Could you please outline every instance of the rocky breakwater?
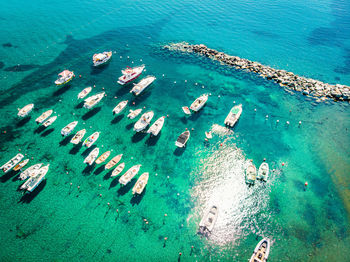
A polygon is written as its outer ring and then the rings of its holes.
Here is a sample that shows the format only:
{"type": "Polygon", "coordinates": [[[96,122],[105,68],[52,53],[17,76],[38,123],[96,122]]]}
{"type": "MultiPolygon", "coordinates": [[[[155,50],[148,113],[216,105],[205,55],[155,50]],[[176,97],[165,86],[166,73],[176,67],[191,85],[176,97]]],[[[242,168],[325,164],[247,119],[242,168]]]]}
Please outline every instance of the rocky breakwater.
{"type": "Polygon", "coordinates": [[[318,102],[324,101],[329,98],[338,101],[350,101],[350,87],[345,85],[324,83],[318,80],[308,78],[300,76],[288,71],[275,69],[265,65],[235,56],[231,56],[213,49],[211,49],[202,44],[197,45],[193,45],[186,42],[182,42],[180,43],[172,43],[163,47],[164,48],[173,51],[178,51],[190,53],[196,53],[214,60],[216,60],[222,63],[240,70],[244,70],[255,73],[266,79],[276,82],[287,90],[294,90],[300,92],[304,95],[316,98],[317,103],[318,102]]]}

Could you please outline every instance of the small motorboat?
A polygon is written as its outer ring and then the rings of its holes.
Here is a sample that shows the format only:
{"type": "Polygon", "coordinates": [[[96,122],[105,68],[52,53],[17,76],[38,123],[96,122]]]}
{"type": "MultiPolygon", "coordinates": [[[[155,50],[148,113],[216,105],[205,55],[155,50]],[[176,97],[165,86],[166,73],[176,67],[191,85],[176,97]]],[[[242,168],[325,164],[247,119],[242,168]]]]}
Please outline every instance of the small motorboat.
{"type": "Polygon", "coordinates": [[[182,109],[183,110],[185,114],[190,115],[191,115],[191,112],[189,108],[187,107],[189,106],[183,106],[182,109]]]}
{"type": "Polygon", "coordinates": [[[156,80],[157,79],[153,76],[147,76],[147,77],[142,79],[138,84],[134,85],[134,86],[130,92],[131,93],[132,93],[136,96],[137,96],[143,91],[151,84],[152,84],[154,80],[156,80]]]}
{"type": "Polygon", "coordinates": [[[245,171],[246,175],[246,184],[254,185],[256,178],[256,168],[254,164],[252,162],[246,169],[245,171]]]}
{"type": "Polygon", "coordinates": [[[64,136],[68,136],[74,129],[78,123],[78,121],[74,121],[70,123],[61,130],[61,135],[64,136]]]}
{"type": "Polygon", "coordinates": [[[119,164],[113,171],[111,175],[111,177],[114,177],[120,174],[123,170],[125,166],[125,165],[124,161],[123,163],[119,164]]]}
{"type": "Polygon", "coordinates": [[[88,148],[92,146],[95,141],[96,143],[96,141],[99,137],[100,132],[96,132],[94,133],[90,136],[83,142],[83,146],[89,147],[88,148]]]}
{"type": "Polygon", "coordinates": [[[21,189],[26,190],[29,192],[31,192],[42,182],[46,175],[49,169],[50,164],[49,166],[49,164],[45,166],[40,168],[36,174],[35,176],[29,178],[20,188],[21,189]]]}
{"type": "Polygon", "coordinates": [[[67,83],[72,80],[75,76],[73,71],[65,70],[58,74],[59,77],[55,82],[56,85],[62,85],[67,83]]]}
{"type": "Polygon", "coordinates": [[[131,110],[130,108],[129,113],[127,116],[129,119],[133,119],[139,115],[142,111],[142,108],[134,110],[131,110]]]}
{"type": "Polygon", "coordinates": [[[95,148],[95,149],[91,151],[89,155],[85,158],[84,163],[85,163],[91,166],[93,164],[99,153],[99,148],[95,148]]]}
{"type": "Polygon", "coordinates": [[[107,170],[115,166],[121,159],[123,155],[124,154],[120,154],[114,157],[105,165],[105,169],[107,170]]]}
{"type": "Polygon", "coordinates": [[[180,135],[175,143],[176,146],[181,148],[185,146],[187,142],[190,137],[190,132],[187,130],[185,131],[180,135]]]}
{"type": "Polygon", "coordinates": [[[21,173],[19,177],[20,180],[24,180],[28,178],[28,177],[32,177],[36,176],[40,169],[42,165],[42,163],[38,163],[38,164],[33,165],[28,168],[21,173]]]}
{"type": "Polygon", "coordinates": [[[101,156],[97,158],[95,162],[97,163],[95,164],[99,164],[105,161],[110,155],[111,151],[107,151],[105,152],[101,155],[101,156]]]}
{"type": "Polygon", "coordinates": [[[224,122],[224,124],[229,126],[232,127],[234,126],[240,117],[242,112],[242,104],[235,106],[231,109],[224,122]]]}
{"type": "Polygon", "coordinates": [[[84,108],[90,109],[99,103],[105,95],[105,92],[102,92],[85,99],[84,108]]]}
{"type": "Polygon", "coordinates": [[[125,185],[130,182],[133,177],[137,174],[141,166],[142,165],[136,165],[132,167],[125,173],[120,177],[119,182],[121,185],[125,185]]]}
{"type": "Polygon", "coordinates": [[[266,182],[269,174],[269,167],[268,163],[264,162],[260,165],[260,166],[258,170],[257,180],[258,179],[260,179],[266,182]]]}
{"type": "Polygon", "coordinates": [[[34,108],[34,104],[29,104],[24,107],[20,109],[19,107],[18,110],[19,111],[17,115],[18,117],[22,117],[22,118],[27,116],[33,109],[34,108]]]}
{"type": "Polygon", "coordinates": [[[108,51],[110,52],[106,52],[95,54],[93,56],[93,63],[95,67],[106,63],[111,59],[112,55],[112,51],[108,51]]]}
{"type": "Polygon", "coordinates": [[[153,123],[148,130],[147,133],[149,133],[154,136],[157,136],[161,130],[164,124],[165,117],[163,116],[162,116],[153,123]]]}
{"type": "Polygon", "coordinates": [[[46,111],[39,116],[35,121],[39,124],[41,124],[49,117],[50,117],[53,112],[53,110],[50,110],[46,111]]]}
{"type": "Polygon", "coordinates": [[[112,113],[113,111],[113,115],[118,114],[122,111],[123,111],[123,110],[126,106],[128,102],[128,100],[123,100],[125,101],[122,101],[119,103],[118,104],[113,110],[112,113]]]}
{"type": "Polygon", "coordinates": [[[150,123],[154,115],[154,113],[153,111],[149,111],[149,112],[144,113],[139,120],[135,123],[134,127],[134,131],[139,132],[145,129],[150,123]]]}
{"type": "Polygon", "coordinates": [[[19,153],[19,154],[16,155],[16,156],[11,159],[6,163],[0,167],[1,170],[5,173],[9,172],[13,168],[25,157],[23,155],[19,153]]]}
{"type": "Polygon", "coordinates": [[[208,99],[208,94],[204,94],[199,97],[191,104],[190,109],[194,111],[194,112],[198,112],[206,103],[208,99]]]}
{"type": "Polygon", "coordinates": [[[217,207],[213,205],[209,210],[203,217],[199,224],[199,233],[206,236],[210,236],[209,235],[212,231],[218,216],[218,209],[217,207]]]}
{"type": "Polygon", "coordinates": [[[92,88],[93,87],[88,87],[84,89],[78,94],[78,99],[80,99],[84,98],[91,92],[92,88]]]}
{"type": "Polygon", "coordinates": [[[22,161],[16,165],[13,169],[15,171],[17,171],[21,169],[25,166],[26,166],[29,161],[29,159],[26,159],[22,161]]]}
{"type": "Polygon", "coordinates": [[[51,117],[45,121],[42,125],[45,127],[47,127],[54,123],[56,121],[57,117],[58,116],[55,116],[51,117]]]}
{"type": "Polygon", "coordinates": [[[83,130],[78,131],[71,140],[70,143],[77,144],[79,144],[84,136],[86,132],[86,129],[81,129],[83,130]]]}
{"type": "Polygon", "coordinates": [[[212,139],[212,131],[208,131],[210,132],[205,132],[206,138],[208,139],[212,139]]]}
{"type": "Polygon", "coordinates": [[[144,172],[139,178],[135,184],[132,190],[132,193],[133,195],[138,194],[140,195],[143,191],[148,182],[149,174],[148,172],[144,172]]]}
{"type": "Polygon", "coordinates": [[[122,70],[122,76],[119,77],[118,82],[119,84],[124,85],[134,80],[140,76],[145,67],[144,65],[140,65],[142,66],[134,67],[135,68],[127,67],[126,69],[122,70]]]}
{"type": "Polygon", "coordinates": [[[249,261],[250,262],[266,262],[268,258],[270,250],[270,240],[266,238],[264,238],[258,243],[249,261]]]}

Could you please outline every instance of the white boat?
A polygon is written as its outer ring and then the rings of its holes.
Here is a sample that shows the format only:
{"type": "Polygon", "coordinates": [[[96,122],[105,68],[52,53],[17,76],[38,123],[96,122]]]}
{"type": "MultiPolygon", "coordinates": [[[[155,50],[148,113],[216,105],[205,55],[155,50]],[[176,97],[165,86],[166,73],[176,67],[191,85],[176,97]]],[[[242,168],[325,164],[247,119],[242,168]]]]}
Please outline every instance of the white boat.
{"type": "Polygon", "coordinates": [[[134,127],[134,131],[139,132],[145,129],[150,123],[154,115],[154,113],[153,111],[149,111],[149,112],[144,113],[139,120],[135,123],[134,127]]]}
{"type": "Polygon", "coordinates": [[[154,80],[156,80],[157,79],[153,76],[147,76],[147,77],[142,79],[139,83],[135,84],[130,93],[132,93],[137,96],[151,84],[152,84],[154,80]]]}
{"type": "Polygon", "coordinates": [[[119,182],[121,185],[125,185],[129,182],[130,182],[133,177],[137,174],[141,166],[142,165],[136,165],[132,167],[125,173],[120,177],[119,182]]]}
{"type": "Polygon", "coordinates": [[[134,80],[141,75],[141,74],[145,67],[144,65],[140,65],[142,66],[134,67],[135,68],[127,67],[126,69],[122,70],[122,76],[119,77],[118,82],[119,84],[123,85],[128,83],[134,80]]]}
{"type": "Polygon", "coordinates": [[[206,103],[208,99],[208,94],[204,94],[199,97],[191,104],[190,109],[194,111],[194,112],[198,112],[206,103]]]}
{"type": "Polygon", "coordinates": [[[77,144],[79,144],[84,136],[86,132],[86,129],[81,129],[83,130],[78,131],[71,140],[70,143],[77,144]]]}
{"type": "Polygon", "coordinates": [[[143,191],[148,182],[149,174],[148,172],[144,172],[139,178],[135,184],[132,190],[132,193],[133,195],[138,194],[140,195],[143,191]]]}
{"type": "Polygon", "coordinates": [[[47,127],[51,125],[53,123],[54,123],[57,118],[57,116],[52,116],[54,117],[51,117],[45,121],[42,125],[45,127],[47,127]]]}
{"type": "Polygon", "coordinates": [[[29,161],[29,159],[26,159],[22,161],[17,164],[13,169],[15,171],[17,171],[21,169],[25,166],[26,166],[29,161]]]}
{"type": "Polygon", "coordinates": [[[185,131],[180,135],[175,143],[176,146],[181,148],[185,146],[190,136],[190,132],[187,130],[185,131]]]}
{"type": "Polygon", "coordinates": [[[212,131],[208,131],[210,132],[205,132],[206,138],[208,139],[212,139],[212,131]]]}
{"type": "Polygon", "coordinates": [[[28,177],[32,177],[36,176],[42,165],[42,163],[38,163],[38,164],[33,165],[28,168],[21,173],[19,177],[20,180],[24,180],[28,178],[28,177]]]}
{"type": "Polygon", "coordinates": [[[232,127],[234,126],[240,117],[242,112],[242,104],[235,106],[231,109],[224,122],[224,124],[229,126],[232,127]]]}
{"type": "Polygon", "coordinates": [[[125,166],[125,165],[124,161],[123,163],[119,164],[113,171],[111,175],[111,177],[113,177],[119,175],[123,170],[125,166]]]}
{"type": "Polygon", "coordinates": [[[110,60],[112,56],[112,51],[108,51],[110,52],[106,52],[95,54],[93,56],[93,63],[95,67],[100,65],[104,64],[110,60]]]}
{"type": "Polygon", "coordinates": [[[120,154],[114,157],[105,165],[105,169],[107,170],[115,166],[121,159],[123,155],[124,154],[120,154]]]}
{"type": "Polygon", "coordinates": [[[75,76],[73,71],[65,70],[58,74],[59,77],[55,82],[56,85],[62,85],[67,83],[72,80],[74,76],[75,76]]]}
{"type": "Polygon", "coordinates": [[[134,110],[131,110],[130,108],[129,113],[127,116],[129,119],[133,119],[139,115],[142,111],[142,108],[134,110]]]}
{"type": "Polygon", "coordinates": [[[84,105],[85,108],[90,109],[99,103],[105,95],[105,92],[100,92],[102,93],[99,93],[86,99],[84,105]]]}
{"type": "Polygon", "coordinates": [[[45,166],[40,168],[37,173],[34,177],[30,177],[20,188],[21,189],[29,191],[27,192],[32,192],[42,181],[47,173],[50,165],[49,164],[45,166]]]}
{"type": "Polygon", "coordinates": [[[112,151],[108,151],[104,152],[101,156],[97,158],[95,162],[97,163],[95,164],[99,164],[105,161],[109,156],[111,152],[112,151]]]}
{"type": "Polygon", "coordinates": [[[94,142],[99,138],[99,134],[100,134],[99,132],[95,132],[84,141],[82,146],[91,147],[94,142]]]}
{"type": "Polygon", "coordinates": [[[246,175],[246,179],[245,179],[247,184],[249,184],[253,185],[255,183],[256,177],[256,168],[254,164],[252,162],[246,169],[245,171],[246,175]]]}
{"type": "Polygon", "coordinates": [[[149,133],[154,136],[157,136],[161,130],[164,124],[165,117],[163,116],[162,116],[153,123],[148,130],[147,133],[149,133]]]}
{"type": "Polygon", "coordinates": [[[119,103],[118,104],[113,110],[113,115],[115,114],[119,114],[126,106],[128,102],[128,100],[123,100],[125,101],[122,101],[119,103]]]}
{"type": "Polygon", "coordinates": [[[269,174],[269,167],[268,163],[264,162],[260,165],[260,166],[258,170],[257,180],[258,179],[260,179],[266,182],[269,174]]]}
{"type": "Polygon", "coordinates": [[[258,243],[249,261],[250,262],[266,262],[268,258],[270,250],[270,240],[266,238],[264,238],[258,243]]]}
{"type": "Polygon", "coordinates": [[[210,234],[214,226],[217,219],[218,213],[218,209],[216,206],[212,206],[209,210],[203,217],[199,224],[199,233],[200,233],[207,236],[210,234]]]}
{"type": "Polygon", "coordinates": [[[23,155],[19,153],[20,154],[18,154],[14,157],[11,159],[6,163],[0,167],[1,170],[5,173],[9,172],[14,167],[25,157],[23,155]]]}
{"type": "Polygon", "coordinates": [[[46,111],[39,116],[35,121],[39,124],[43,123],[48,117],[50,117],[53,112],[53,110],[50,110],[46,111]]]}
{"type": "Polygon", "coordinates": [[[88,87],[84,89],[78,94],[78,99],[81,99],[85,97],[91,92],[92,88],[93,87],[88,87]]]}
{"type": "Polygon", "coordinates": [[[84,163],[85,163],[91,166],[97,157],[99,153],[99,148],[95,148],[95,149],[91,151],[89,155],[85,158],[84,163]]]}
{"type": "Polygon", "coordinates": [[[61,135],[64,136],[68,136],[74,129],[78,123],[78,121],[75,121],[70,123],[61,130],[61,135]]]}
{"type": "Polygon", "coordinates": [[[188,106],[183,106],[182,109],[183,110],[185,114],[190,115],[191,115],[191,111],[189,110],[188,106]]]}
{"type": "Polygon", "coordinates": [[[20,109],[19,107],[18,109],[19,111],[17,115],[19,117],[25,117],[31,112],[34,107],[34,104],[29,104],[24,107],[20,109]]]}

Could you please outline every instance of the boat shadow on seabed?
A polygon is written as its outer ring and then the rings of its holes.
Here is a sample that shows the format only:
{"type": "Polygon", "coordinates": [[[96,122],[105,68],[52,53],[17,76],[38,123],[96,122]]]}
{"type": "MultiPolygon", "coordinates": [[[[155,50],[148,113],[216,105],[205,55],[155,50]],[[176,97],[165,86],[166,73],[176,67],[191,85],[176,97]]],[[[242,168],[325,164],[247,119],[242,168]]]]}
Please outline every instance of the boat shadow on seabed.
{"type": "Polygon", "coordinates": [[[7,173],[1,176],[0,180],[3,184],[4,183],[10,179],[18,174],[16,171],[12,170],[7,173]]]}
{"type": "Polygon", "coordinates": [[[16,127],[22,127],[23,126],[30,121],[31,117],[29,116],[27,117],[26,117],[19,121],[16,125],[16,127]]]}
{"type": "Polygon", "coordinates": [[[120,187],[117,192],[118,196],[125,195],[133,186],[136,179],[134,177],[127,185],[123,186],[120,187]]]}
{"type": "Polygon", "coordinates": [[[181,148],[177,147],[176,148],[173,153],[175,156],[181,156],[184,152],[186,148],[186,146],[181,148]]]}
{"type": "Polygon", "coordinates": [[[28,203],[28,204],[43,190],[46,185],[46,179],[43,180],[34,190],[34,191],[29,193],[29,192],[24,194],[18,202],[24,203],[28,203]]]}
{"type": "Polygon", "coordinates": [[[85,121],[97,114],[101,109],[103,107],[99,106],[101,107],[97,107],[84,114],[82,117],[83,120],[85,121]]]}
{"type": "Polygon", "coordinates": [[[63,85],[63,86],[54,92],[53,95],[54,97],[64,94],[67,90],[68,92],[68,89],[72,86],[68,85],[63,85]]]}
{"type": "Polygon", "coordinates": [[[133,195],[133,196],[130,201],[130,203],[133,205],[131,206],[138,205],[140,203],[144,196],[146,192],[146,189],[148,188],[144,188],[143,192],[139,195],[137,194],[133,195]]]}
{"type": "Polygon", "coordinates": [[[150,135],[148,139],[145,142],[146,145],[151,146],[155,146],[157,143],[161,135],[161,133],[160,133],[156,136],[154,136],[150,135]]]}
{"type": "Polygon", "coordinates": [[[73,137],[75,135],[72,134],[67,136],[63,139],[63,140],[59,142],[59,145],[62,146],[66,146],[70,141],[73,137]]]}

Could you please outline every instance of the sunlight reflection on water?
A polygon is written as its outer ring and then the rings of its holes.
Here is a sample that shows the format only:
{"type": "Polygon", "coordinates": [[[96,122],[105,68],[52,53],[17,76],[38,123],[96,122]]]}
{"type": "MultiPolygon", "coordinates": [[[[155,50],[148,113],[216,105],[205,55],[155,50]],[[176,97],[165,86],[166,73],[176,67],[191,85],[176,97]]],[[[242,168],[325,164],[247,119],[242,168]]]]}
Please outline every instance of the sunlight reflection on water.
{"type": "MultiPolygon", "coordinates": [[[[202,159],[202,164],[199,170],[197,170],[197,179],[193,188],[192,196],[196,202],[194,210],[195,221],[199,222],[204,213],[213,205],[218,206],[218,219],[210,236],[209,241],[219,245],[224,245],[230,242],[234,242],[250,234],[263,235],[268,234],[265,230],[268,223],[271,217],[271,212],[267,212],[269,201],[270,183],[265,183],[257,181],[253,187],[248,187],[245,182],[245,169],[251,161],[245,157],[244,152],[237,148],[234,142],[234,137],[231,136],[223,141],[217,143],[210,148],[206,158],[202,159]]],[[[258,168],[261,163],[255,163],[258,168]]]]}

